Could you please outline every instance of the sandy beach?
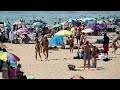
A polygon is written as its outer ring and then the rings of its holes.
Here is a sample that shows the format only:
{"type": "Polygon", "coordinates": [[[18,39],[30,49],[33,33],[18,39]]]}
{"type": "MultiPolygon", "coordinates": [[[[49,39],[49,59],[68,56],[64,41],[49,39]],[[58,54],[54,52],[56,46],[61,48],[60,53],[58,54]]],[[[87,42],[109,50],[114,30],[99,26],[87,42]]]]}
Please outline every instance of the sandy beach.
{"type": "MultiPolygon", "coordinates": [[[[77,71],[69,71],[67,65],[70,64],[76,65],[77,67],[79,66],[83,66],[83,60],[81,59],[73,59],[73,57],[77,55],[77,49],[74,49],[74,52],[72,53],[69,52],[69,49],[50,50],[49,51],[49,60],[51,61],[45,61],[45,57],[44,57],[43,53],[41,53],[43,61],[39,61],[41,60],[39,58],[37,62],[35,59],[35,44],[15,44],[5,43],[6,47],[7,45],[7,50],[12,53],[16,54],[17,56],[21,58],[21,61],[17,63],[21,63],[22,65],[22,70],[26,73],[24,74],[28,76],[32,76],[36,79],[69,79],[75,75],[80,75],[86,79],[119,79],[120,77],[120,69],[119,71],[120,65],[120,55],[117,55],[111,54],[111,47],[110,50],[109,57],[113,59],[107,62],[102,61],[104,60],[98,60],[98,64],[97,62],[98,67],[104,67],[104,70],[99,70],[91,71],[93,70],[77,71]],[[67,59],[64,59],[65,58],[67,59]]],[[[97,38],[97,37],[92,36],[92,41],[89,37],[88,41],[89,39],[92,42],[94,42],[97,38]]],[[[0,79],[2,79],[2,76],[0,72],[0,79]]],[[[116,51],[119,52],[120,52],[120,48],[116,51]]],[[[103,37],[98,37],[98,38],[102,38],[103,37]]],[[[101,44],[98,46],[102,46],[101,44]]]]}

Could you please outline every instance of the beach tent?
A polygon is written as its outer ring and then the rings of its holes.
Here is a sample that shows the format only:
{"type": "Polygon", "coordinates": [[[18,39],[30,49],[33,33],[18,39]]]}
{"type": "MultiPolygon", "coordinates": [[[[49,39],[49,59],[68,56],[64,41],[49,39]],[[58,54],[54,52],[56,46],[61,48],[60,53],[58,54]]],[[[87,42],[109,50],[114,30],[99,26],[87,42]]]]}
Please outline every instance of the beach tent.
{"type": "Polygon", "coordinates": [[[64,41],[63,36],[55,36],[50,40],[49,45],[52,46],[56,46],[63,45],[64,41]]]}

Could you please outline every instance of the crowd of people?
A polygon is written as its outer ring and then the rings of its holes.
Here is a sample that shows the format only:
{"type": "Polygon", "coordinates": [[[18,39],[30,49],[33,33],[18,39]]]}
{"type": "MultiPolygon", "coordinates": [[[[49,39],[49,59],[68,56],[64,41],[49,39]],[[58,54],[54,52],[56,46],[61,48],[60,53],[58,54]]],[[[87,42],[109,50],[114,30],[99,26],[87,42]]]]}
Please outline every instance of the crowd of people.
{"type": "MultiPolygon", "coordinates": [[[[84,33],[80,32],[85,29],[86,24],[81,21],[80,22],[79,24],[73,24],[66,21],[63,26],[55,28],[50,29],[50,28],[45,26],[41,28],[38,28],[35,33],[36,33],[35,42],[36,40],[35,49],[35,59],[38,60],[38,55],[41,61],[43,60],[43,56],[42,58],[41,53],[43,53],[45,57],[46,60],[50,60],[48,59],[49,55],[49,42],[48,37],[52,38],[53,36],[54,38],[55,33],[63,29],[68,30],[70,30],[74,27],[76,31],[74,36],[67,37],[68,39],[66,40],[67,44],[69,44],[70,49],[70,53],[73,53],[74,46],[75,44],[75,39],[73,38],[76,38],[78,48],[78,52],[76,53],[80,53],[80,49],[84,50],[83,51],[84,66],[84,70],[87,67],[89,70],[91,67],[95,68],[97,67],[97,59],[100,53],[99,49],[91,43],[86,39],[86,35],[84,33]],[[92,66],[91,66],[90,61],[92,58],[92,66]],[[88,64],[86,64],[86,61],[88,61],[88,64]]],[[[16,70],[14,67],[10,67],[8,61],[7,63],[1,62],[2,64],[2,69],[3,77],[7,78],[20,78],[20,76],[19,75],[23,76],[23,72],[20,71],[21,65],[19,64],[16,70]],[[8,70],[7,75],[5,70],[8,70]],[[15,74],[11,77],[11,73],[13,74],[15,74]],[[17,75],[16,73],[19,73],[17,77],[17,75]],[[6,68],[7,66],[7,69],[6,68]]],[[[15,30],[2,31],[2,33],[0,29],[0,41],[3,42],[8,42],[14,43],[15,37],[16,39],[16,40],[21,36],[14,33],[15,30]]],[[[109,46],[110,40],[108,36],[107,37],[107,33],[108,32],[104,33],[103,44],[104,54],[107,54],[108,57],[109,50],[109,46]]],[[[117,35],[114,39],[113,37],[112,46],[114,50],[111,52],[114,52],[115,53],[118,48],[117,44],[116,44],[117,42],[120,47],[120,43],[119,45],[118,40],[120,40],[120,36],[118,31],[117,34],[117,35]]],[[[30,38],[27,34],[23,34],[22,43],[29,43],[30,39],[30,38]]],[[[103,22],[107,29],[106,23],[104,20],[103,22]]],[[[14,25],[14,29],[18,28],[18,27],[14,25]]],[[[4,52],[3,48],[2,50],[1,48],[0,51],[4,52]]],[[[57,22],[55,22],[54,25],[56,25],[57,23],[57,22]]],[[[95,19],[97,25],[97,18],[96,20],[95,19]]],[[[77,18],[76,21],[78,21],[77,18]]],[[[111,21],[110,23],[112,23],[111,21]]]]}

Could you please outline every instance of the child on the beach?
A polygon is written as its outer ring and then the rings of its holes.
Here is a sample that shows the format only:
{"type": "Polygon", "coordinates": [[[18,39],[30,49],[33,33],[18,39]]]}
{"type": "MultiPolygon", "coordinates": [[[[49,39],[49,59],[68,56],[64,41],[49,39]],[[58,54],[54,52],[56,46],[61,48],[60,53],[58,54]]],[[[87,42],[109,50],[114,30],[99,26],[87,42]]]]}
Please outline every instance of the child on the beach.
{"type": "Polygon", "coordinates": [[[18,64],[17,67],[17,71],[16,69],[17,73],[16,71],[17,77],[17,79],[21,79],[19,78],[23,77],[24,72],[20,70],[21,68],[21,64],[18,64]]]}
{"type": "Polygon", "coordinates": [[[73,53],[74,41],[73,37],[71,36],[70,35],[69,42],[70,48],[70,52],[72,52],[73,53]]]}
{"type": "Polygon", "coordinates": [[[40,43],[38,39],[36,37],[36,42],[35,49],[36,59],[37,61],[37,54],[38,52],[40,59],[41,57],[41,62],[42,60],[40,53],[40,43]]]}

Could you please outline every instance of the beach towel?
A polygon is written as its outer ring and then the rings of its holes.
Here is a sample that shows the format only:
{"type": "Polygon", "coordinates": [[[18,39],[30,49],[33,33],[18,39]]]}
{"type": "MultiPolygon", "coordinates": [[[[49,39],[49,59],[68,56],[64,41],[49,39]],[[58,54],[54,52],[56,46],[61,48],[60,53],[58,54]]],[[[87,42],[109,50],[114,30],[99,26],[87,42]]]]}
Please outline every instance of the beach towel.
{"type": "Polygon", "coordinates": [[[0,52],[0,59],[4,61],[5,63],[7,60],[7,53],[5,52],[0,52]]]}
{"type": "Polygon", "coordinates": [[[27,79],[36,79],[32,76],[28,76],[27,79]]]}
{"type": "Polygon", "coordinates": [[[9,78],[11,79],[15,78],[14,79],[18,76],[16,76],[16,69],[17,68],[13,67],[9,69],[9,78]]]}
{"type": "Polygon", "coordinates": [[[103,67],[98,67],[98,71],[99,69],[100,71],[106,69],[103,67]]]}
{"type": "Polygon", "coordinates": [[[8,64],[5,62],[3,62],[2,67],[2,78],[4,79],[8,79],[9,78],[8,71],[8,64]]]}

